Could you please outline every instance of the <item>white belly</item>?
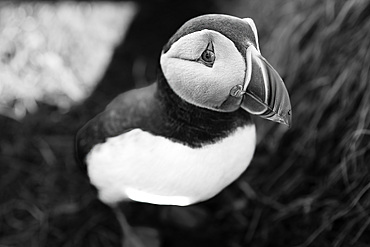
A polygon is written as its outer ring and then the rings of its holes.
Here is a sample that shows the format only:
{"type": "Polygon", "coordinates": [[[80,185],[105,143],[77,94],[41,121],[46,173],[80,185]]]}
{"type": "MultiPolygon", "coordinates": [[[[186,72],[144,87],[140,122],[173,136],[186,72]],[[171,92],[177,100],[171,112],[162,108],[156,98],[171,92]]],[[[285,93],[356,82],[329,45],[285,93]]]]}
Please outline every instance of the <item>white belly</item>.
{"type": "Polygon", "coordinates": [[[91,183],[98,189],[99,197],[104,203],[111,204],[130,199],[136,201],[158,204],[184,206],[211,198],[236,179],[248,166],[254,153],[256,138],[254,126],[240,127],[230,136],[215,144],[206,145],[201,148],[192,148],[180,143],[175,143],[165,138],[153,135],[140,129],[136,129],[116,137],[108,138],[105,143],[97,145],[88,155],[86,160],[91,183]]]}

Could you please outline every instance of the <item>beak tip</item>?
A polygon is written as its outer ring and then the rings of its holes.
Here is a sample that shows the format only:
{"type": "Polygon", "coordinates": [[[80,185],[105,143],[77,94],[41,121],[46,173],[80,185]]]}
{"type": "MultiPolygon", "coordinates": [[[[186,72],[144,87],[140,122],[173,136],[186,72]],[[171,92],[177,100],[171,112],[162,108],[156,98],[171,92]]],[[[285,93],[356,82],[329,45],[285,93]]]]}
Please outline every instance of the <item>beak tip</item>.
{"type": "Polygon", "coordinates": [[[280,121],[279,122],[287,126],[289,127],[287,128],[291,128],[292,118],[291,110],[288,110],[287,114],[286,114],[282,116],[278,116],[280,117],[280,121]]]}
{"type": "Polygon", "coordinates": [[[288,121],[284,121],[283,124],[286,125],[290,130],[291,126],[291,120],[286,120],[288,121]]]}
{"type": "Polygon", "coordinates": [[[289,110],[285,113],[278,113],[274,115],[273,116],[268,118],[269,119],[275,122],[286,125],[289,129],[291,127],[292,119],[291,110],[289,110]]]}

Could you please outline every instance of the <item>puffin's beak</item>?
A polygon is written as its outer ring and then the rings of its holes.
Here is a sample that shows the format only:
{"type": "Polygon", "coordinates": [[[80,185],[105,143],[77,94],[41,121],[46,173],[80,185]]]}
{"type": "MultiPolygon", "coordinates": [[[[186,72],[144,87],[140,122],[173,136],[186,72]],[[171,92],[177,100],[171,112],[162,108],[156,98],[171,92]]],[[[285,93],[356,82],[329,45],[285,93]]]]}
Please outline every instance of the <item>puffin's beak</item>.
{"type": "Polygon", "coordinates": [[[283,81],[277,72],[266,60],[254,46],[250,45],[246,51],[247,63],[246,76],[243,88],[243,99],[240,106],[245,110],[254,115],[257,115],[263,118],[288,125],[290,127],[292,114],[291,113],[291,106],[288,93],[283,81]]]}

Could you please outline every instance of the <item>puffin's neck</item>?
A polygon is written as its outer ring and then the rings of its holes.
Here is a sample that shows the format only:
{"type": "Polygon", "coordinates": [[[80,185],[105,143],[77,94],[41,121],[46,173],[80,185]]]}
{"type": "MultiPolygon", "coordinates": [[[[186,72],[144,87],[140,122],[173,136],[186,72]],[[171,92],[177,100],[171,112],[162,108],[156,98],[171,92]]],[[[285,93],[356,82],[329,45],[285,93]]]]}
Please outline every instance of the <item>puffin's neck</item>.
{"type": "Polygon", "coordinates": [[[163,108],[165,121],[166,135],[173,140],[181,142],[193,147],[200,147],[206,144],[213,143],[227,136],[237,128],[243,126],[253,124],[250,115],[246,112],[242,110],[238,110],[233,112],[219,112],[195,106],[181,99],[170,87],[162,72],[160,70],[157,82],[158,82],[158,88],[156,96],[163,108]]]}

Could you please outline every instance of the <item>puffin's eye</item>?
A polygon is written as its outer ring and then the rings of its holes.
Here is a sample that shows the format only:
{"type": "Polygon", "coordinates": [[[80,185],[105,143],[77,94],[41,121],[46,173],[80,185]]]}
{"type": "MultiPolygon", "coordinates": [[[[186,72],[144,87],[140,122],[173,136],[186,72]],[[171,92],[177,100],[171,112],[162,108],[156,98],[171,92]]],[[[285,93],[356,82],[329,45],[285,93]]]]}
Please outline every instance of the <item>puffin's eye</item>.
{"type": "Polygon", "coordinates": [[[207,47],[205,51],[201,54],[200,61],[201,62],[205,65],[209,67],[212,67],[214,63],[215,59],[215,54],[213,50],[213,45],[211,42],[207,47]]]}

